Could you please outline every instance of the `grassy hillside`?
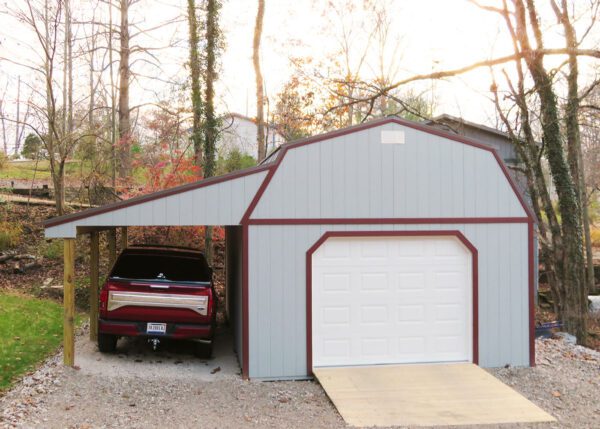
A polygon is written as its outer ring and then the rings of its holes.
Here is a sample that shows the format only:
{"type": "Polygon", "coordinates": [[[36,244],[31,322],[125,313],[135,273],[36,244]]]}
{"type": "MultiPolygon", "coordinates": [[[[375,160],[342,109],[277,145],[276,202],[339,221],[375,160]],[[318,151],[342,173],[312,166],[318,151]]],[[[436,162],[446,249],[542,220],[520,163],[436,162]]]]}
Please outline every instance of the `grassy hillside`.
{"type": "Polygon", "coordinates": [[[62,327],[63,313],[61,305],[56,302],[28,297],[14,294],[0,293],[0,392],[10,386],[12,380],[21,375],[33,369],[59,346],[62,340],[62,327]]]}

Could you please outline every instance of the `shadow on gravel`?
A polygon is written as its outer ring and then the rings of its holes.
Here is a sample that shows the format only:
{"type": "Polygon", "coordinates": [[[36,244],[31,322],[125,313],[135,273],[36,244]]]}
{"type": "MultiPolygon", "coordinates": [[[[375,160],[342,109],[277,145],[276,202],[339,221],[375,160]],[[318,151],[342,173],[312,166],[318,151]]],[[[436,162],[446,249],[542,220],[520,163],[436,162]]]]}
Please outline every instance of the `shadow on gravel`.
{"type": "Polygon", "coordinates": [[[76,347],[76,364],[82,373],[95,374],[103,373],[118,376],[131,376],[147,378],[196,378],[204,380],[212,380],[226,378],[241,378],[241,372],[236,354],[233,348],[233,338],[229,329],[221,327],[216,330],[215,341],[211,358],[200,358],[194,355],[194,343],[188,341],[162,340],[155,351],[147,338],[135,337],[127,337],[119,339],[115,353],[100,353],[96,344],[85,337],[79,337],[76,347]]]}

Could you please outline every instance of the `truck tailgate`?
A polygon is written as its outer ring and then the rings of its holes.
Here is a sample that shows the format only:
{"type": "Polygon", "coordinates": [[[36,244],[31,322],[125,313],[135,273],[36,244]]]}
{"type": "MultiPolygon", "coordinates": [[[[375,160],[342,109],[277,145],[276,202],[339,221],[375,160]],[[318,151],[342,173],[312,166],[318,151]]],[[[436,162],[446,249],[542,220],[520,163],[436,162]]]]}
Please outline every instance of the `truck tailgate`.
{"type": "Polygon", "coordinates": [[[101,310],[105,318],[117,320],[126,320],[187,323],[209,323],[214,304],[210,286],[167,285],[138,282],[119,282],[109,281],[106,308],[101,310]]]}

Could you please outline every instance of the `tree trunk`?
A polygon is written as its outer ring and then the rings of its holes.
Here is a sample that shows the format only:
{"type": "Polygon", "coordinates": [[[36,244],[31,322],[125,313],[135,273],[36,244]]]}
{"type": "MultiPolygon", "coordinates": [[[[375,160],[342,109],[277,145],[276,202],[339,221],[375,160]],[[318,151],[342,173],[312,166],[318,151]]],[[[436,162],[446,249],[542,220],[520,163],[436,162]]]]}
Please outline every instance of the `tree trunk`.
{"type": "Polygon", "coordinates": [[[73,70],[72,49],[73,45],[72,40],[72,21],[70,0],[65,0],[65,17],[66,63],[66,78],[67,80],[66,91],[67,96],[65,102],[66,130],[64,137],[63,135],[65,148],[64,152],[66,158],[66,154],[69,153],[72,145],[73,137],[73,70]]]}
{"type": "MultiPolygon", "coordinates": [[[[204,136],[204,178],[211,177],[215,174],[216,141],[218,136],[218,122],[216,116],[214,102],[214,86],[217,78],[216,65],[216,61],[218,46],[219,30],[218,21],[220,4],[218,0],[207,0],[206,7],[206,62],[205,79],[206,83],[205,94],[205,113],[204,136]]],[[[207,226],[205,232],[205,251],[208,261],[212,262],[212,228],[207,226]]]]}
{"type": "Polygon", "coordinates": [[[253,61],[255,73],[256,85],[257,109],[257,133],[258,161],[259,163],[266,158],[266,143],[265,132],[264,109],[264,96],[263,79],[260,62],[260,45],[262,32],[265,7],[265,0],[258,0],[258,8],[255,25],[253,43],[253,61]]]}
{"type": "Polygon", "coordinates": [[[15,154],[19,154],[20,150],[20,134],[19,130],[22,126],[20,123],[20,98],[21,78],[22,77],[18,76],[17,92],[16,105],[16,114],[15,135],[15,139],[14,148],[15,154]]]}
{"type": "Polygon", "coordinates": [[[522,0],[516,0],[517,33],[522,50],[526,53],[524,58],[535,85],[535,90],[540,99],[541,111],[541,123],[546,155],[558,197],[562,223],[563,251],[562,265],[564,277],[562,279],[566,292],[562,318],[568,331],[577,337],[578,343],[585,344],[587,339],[587,300],[582,300],[585,289],[585,276],[582,247],[581,213],[574,184],[570,170],[564,155],[559,124],[558,106],[551,79],[543,65],[543,55],[531,49],[527,34],[526,16],[528,15],[539,48],[541,48],[541,32],[538,26],[538,17],[532,0],[527,0],[527,9],[522,0]]]}
{"type": "Polygon", "coordinates": [[[44,61],[44,72],[46,96],[47,126],[47,132],[45,138],[45,145],[48,152],[50,166],[51,176],[55,190],[54,195],[57,213],[59,216],[64,214],[64,195],[63,191],[64,175],[60,172],[63,171],[57,163],[56,157],[57,151],[60,152],[60,147],[57,148],[58,141],[57,140],[57,122],[54,93],[53,91],[54,51],[49,48],[54,47],[52,38],[50,32],[50,14],[49,1],[45,0],[44,5],[44,44],[46,47],[44,61]]]}
{"type": "Polygon", "coordinates": [[[60,161],[51,163],[51,173],[53,182],[54,190],[54,196],[56,205],[56,209],[59,216],[64,214],[65,204],[64,178],[65,174],[65,161],[60,161]]]}
{"type": "Polygon", "coordinates": [[[117,128],[116,117],[117,113],[116,100],[116,90],[114,80],[113,57],[113,39],[114,35],[113,28],[112,10],[113,12],[112,0],[108,0],[109,16],[109,30],[108,45],[109,67],[110,91],[111,100],[110,121],[111,160],[111,183],[114,195],[116,195],[117,158],[117,128]]]}
{"type": "MultiPolygon", "coordinates": [[[[568,92],[567,97],[565,121],[568,161],[571,169],[572,179],[576,189],[579,202],[581,208],[585,247],[587,259],[586,263],[587,267],[585,287],[581,288],[582,300],[587,303],[587,292],[594,288],[595,282],[593,264],[593,252],[590,231],[590,226],[585,177],[583,165],[579,119],[580,102],[578,91],[578,58],[572,51],[568,56],[569,73],[567,77],[568,92]]],[[[576,49],[578,45],[576,31],[570,19],[566,0],[562,0],[560,9],[553,0],[552,3],[555,13],[562,24],[565,35],[566,47],[570,49],[576,49]]]]}
{"type": "Polygon", "coordinates": [[[0,99],[0,120],[2,124],[2,128],[3,142],[4,152],[7,156],[9,155],[8,150],[8,141],[6,133],[5,114],[3,110],[3,100],[0,99]]]}
{"type": "Polygon", "coordinates": [[[198,22],[196,12],[196,5],[195,0],[188,0],[188,23],[189,29],[190,63],[191,93],[193,116],[192,140],[194,151],[195,166],[202,167],[203,158],[202,137],[202,104],[200,78],[200,72],[201,68],[199,50],[199,43],[198,22]]]}
{"type": "MultiPolygon", "coordinates": [[[[88,125],[90,133],[93,133],[94,127],[95,129],[94,122],[95,94],[94,85],[94,55],[95,43],[94,43],[90,52],[89,73],[89,94],[88,119],[88,125]]],[[[92,25],[92,32],[94,31],[94,27],[92,25]]]]}
{"type": "Polygon", "coordinates": [[[119,52],[120,56],[119,69],[119,148],[119,177],[124,178],[128,177],[130,170],[130,158],[131,132],[129,100],[130,67],[129,62],[130,50],[129,43],[130,39],[129,34],[128,9],[129,5],[129,0],[120,0],[120,10],[121,14],[120,29],[120,48],[119,52]]]}

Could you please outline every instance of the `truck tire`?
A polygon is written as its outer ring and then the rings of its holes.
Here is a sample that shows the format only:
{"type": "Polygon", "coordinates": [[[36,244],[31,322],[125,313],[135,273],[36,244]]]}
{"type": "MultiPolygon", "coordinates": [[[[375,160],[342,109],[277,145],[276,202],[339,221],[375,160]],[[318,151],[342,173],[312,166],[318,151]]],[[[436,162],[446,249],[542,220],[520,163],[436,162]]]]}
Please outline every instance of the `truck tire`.
{"type": "Polygon", "coordinates": [[[98,333],[98,348],[101,353],[111,353],[115,352],[116,348],[117,340],[117,336],[108,334],[104,334],[98,333]]]}
{"type": "Polygon", "coordinates": [[[199,358],[204,359],[209,359],[212,357],[213,345],[213,340],[209,341],[211,342],[200,342],[202,341],[195,342],[194,347],[194,355],[199,358]]]}

